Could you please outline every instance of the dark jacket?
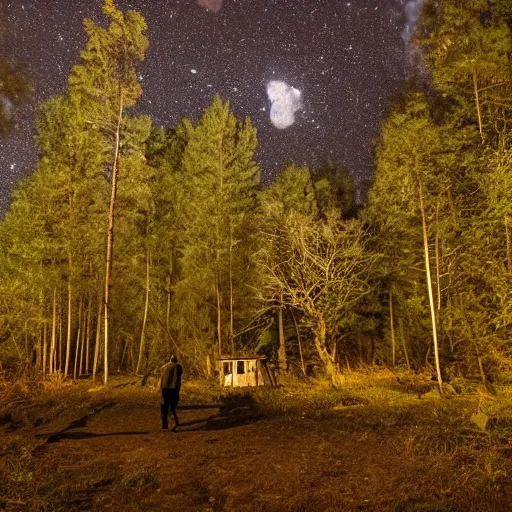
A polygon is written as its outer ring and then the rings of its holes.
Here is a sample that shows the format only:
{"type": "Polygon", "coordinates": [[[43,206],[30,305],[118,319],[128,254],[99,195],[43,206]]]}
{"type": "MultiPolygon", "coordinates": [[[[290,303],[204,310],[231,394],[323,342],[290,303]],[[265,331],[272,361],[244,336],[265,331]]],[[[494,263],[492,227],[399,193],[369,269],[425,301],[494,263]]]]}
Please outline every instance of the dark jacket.
{"type": "Polygon", "coordinates": [[[181,387],[181,382],[182,368],[181,364],[177,363],[170,362],[163,367],[161,376],[160,387],[163,389],[174,389],[179,391],[181,387]]]}

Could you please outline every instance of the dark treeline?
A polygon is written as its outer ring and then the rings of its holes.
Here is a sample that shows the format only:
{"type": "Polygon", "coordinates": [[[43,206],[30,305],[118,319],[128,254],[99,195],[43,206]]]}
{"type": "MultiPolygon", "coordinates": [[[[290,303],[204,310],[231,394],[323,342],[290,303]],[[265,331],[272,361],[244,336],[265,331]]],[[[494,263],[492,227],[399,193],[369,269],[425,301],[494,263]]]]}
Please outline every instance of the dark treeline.
{"type": "Polygon", "coordinates": [[[413,42],[418,49],[418,69],[384,119],[375,152],[375,174],[364,209],[356,206],[354,184],[346,170],[330,162],[314,170],[288,165],[270,186],[263,189],[255,156],[257,134],[249,119],[236,119],[228,103],[217,96],[198,120],[184,118],[170,130],[153,128],[149,117],[132,114],[142,91],[135,72],[147,49],[144,18],[135,11],[119,11],[112,0],[106,0],[103,11],[109,23],[102,27],[86,19],[87,44],[70,75],[66,94],[49,99],[39,109],[36,134],[40,152],[38,168],[15,189],[6,218],[0,226],[0,356],[4,369],[34,369],[43,376],[57,372],[74,377],[101,372],[106,383],[109,371],[127,370],[145,375],[176,351],[195,375],[210,376],[218,354],[263,353],[273,358],[280,371],[306,373],[314,366],[336,383],[345,365],[376,363],[417,369],[430,366],[440,379],[458,375],[479,377],[485,382],[498,378],[511,364],[510,327],[512,320],[512,155],[510,129],[512,121],[512,0],[427,0],[413,42]]]}

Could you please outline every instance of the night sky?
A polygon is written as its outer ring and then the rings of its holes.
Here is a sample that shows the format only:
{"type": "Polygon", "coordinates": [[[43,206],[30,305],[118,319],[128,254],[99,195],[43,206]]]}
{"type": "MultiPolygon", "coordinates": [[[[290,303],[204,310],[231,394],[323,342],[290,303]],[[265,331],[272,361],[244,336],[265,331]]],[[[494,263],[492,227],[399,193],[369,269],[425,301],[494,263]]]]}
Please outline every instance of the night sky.
{"type": "MultiPolygon", "coordinates": [[[[117,0],[119,8],[139,10],[146,19],[150,46],[139,74],[144,93],[136,109],[151,116],[155,125],[172,128],[183,115],[197,119],[216,93],[230,102],[236,117],[250,116],[258,131],[259,146],[256,158],[261,167],[263,183],[269,183],[280,168],[291,162],[312,167],[328,159],[347,168],[358,183],[372,176],[372,143],[389,100],[400,88],[406,75],[409,51],[407,40],[422,0],[117,0]]],[[[37,161],[37,150],[33,141],[35,112],[38,103],[55,94],[64,92],[68,75],[85,43],[82,21],[85,16],[101,22],[101,0],[0,0],[9,31],[1,44],[0,53],[24,63],[33,81],[35,94],[31,103],[18,112],[18,126],[13,134],[0,140],[0,212],[6,208],[12,188],[18,180],[33,170],[37,161]]]]}

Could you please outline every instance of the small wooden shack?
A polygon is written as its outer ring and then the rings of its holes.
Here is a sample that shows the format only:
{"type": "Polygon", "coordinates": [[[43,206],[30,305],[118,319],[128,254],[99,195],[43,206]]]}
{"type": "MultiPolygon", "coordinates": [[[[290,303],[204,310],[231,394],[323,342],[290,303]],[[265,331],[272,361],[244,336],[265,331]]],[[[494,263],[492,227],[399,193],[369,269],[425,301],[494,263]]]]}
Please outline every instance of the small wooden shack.
{"type": "Polygon", "coordinates": [[[220,386],[231,387],[237,387],[260,386],[265,384],[264,377],[264,372],[268,373],[268,369],[265,364],[265,357],[255,356],[240,357],[230,356],[218,358],[219,368],[220,386]]]}

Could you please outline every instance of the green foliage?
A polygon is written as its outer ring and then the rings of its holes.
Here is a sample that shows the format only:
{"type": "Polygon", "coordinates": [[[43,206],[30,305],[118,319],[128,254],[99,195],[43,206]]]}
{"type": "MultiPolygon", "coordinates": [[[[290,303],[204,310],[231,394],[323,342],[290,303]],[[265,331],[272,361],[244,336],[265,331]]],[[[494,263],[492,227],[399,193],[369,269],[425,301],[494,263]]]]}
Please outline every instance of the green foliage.
{"type": "Polygon", "coordinates": [[[251,283],[257,278],[249,254],[255,242],[255,209],[257,205],[256,188],[259,183],[259,170],[253,159],[257,143],[256,132],[249,119],[238,121],[230,110],[230,105],[216,96],[212,103],[195,126],[186,123],[182,125],[186,134],[186,143],[183,147],[181,166],[183,177],[179,176],[177,184],[181,189],[180,215],[186,228],[180,236],[180,280],[175,284],[176,299],[180,304],[191,303],[186,295],[194,297],[194,311],[203,311],[198,318],[210,317],[210,328],[204,328],[206,334],[215,330],[220,350],[234,349],[236,342],[236,333],[248,320],[247,315],[250,310],[251,283]]]}
{"type": "Polygon", "coordinates": [[[320,211],[325,216],[334,210],[340,212],[343,218],[347,218],[354,217],[356,213],[356,192],[354,182],[349,173],[344,169],[336,165],[331,161],[328,161],[313,171],[313,177],[316,196],[320,211]]]}
{"type": "MultiPolygon", "coordinates": [[[[148,47],[145,21],[137,11],[120,11],[113,0],[104,1],[105,24],[84,20],[87,43],[70,75],[66,94],[49,99],[39,107],[36,134],[41,156],[36,169],[14,192],[10,209],[0,227],[0,350],[8,364],[28,366],[56,343],[53,362],[84,353],[90,360],[102,334],[102,304],[108,304],[109,330],[111,365],[148,372],[176,351],[193,374],[206,376],[217,353],[260,350],[270,356],[283,344],[301,372],[320,363],[342,383],[340,371],[358,361],[392,363],[391,341],[398,364],[419,368],[432,363],[431,328],[422,232],[424,212],[443,372],[454,384],[462,375],[479,379],[488,387],[512,367],[510,278],[512,270],[512,147],[509,132],[512,104],[511,0],[426,1],[414,40],[421,50],[432,80],[427,84],[415,76],[390,108],[375,146],[375,174],[365,211],[358,212],[352,176],[332,161],[312,170],[291,164],[280,171],[274,183],[262,190],[255,155],[258,137],[250,119],[240,120],[218,95],[198,120],[184,118],[169,130],[153,128],[148,116],[127,114],[142,94],[136,71],[148,47]],[[105,260],[108,220],[113,234],[116,241],[111,274],[105,260]],[[284,325],[278,330],[279,312],[284,325]]],[[[0,133],[12,126],[11,107],[24,101],[30,88],[15,64],[0,59],[0,123],[0,133]]]]}
{"type": "Polygon", "coordinates": [[[293,211],[300,214],[309,215],[314,217],[318,215],[318,208],[315,187],[309,169],[297,167],[296,165],[292,164],[282,169],[277,176],[275,181],[261,193],[261,198],[266,215],[274,218],[277,223],[282,222],[283,217],[293,211]]]}
{"type": "MultiPolygon", "coordinates": [[[[364,216],[374,229],[377,244],[386,262],[381,278],[382,287],[394,298],[395,325],[404,325],[406,349],[412,353],[415,365],[422,365],[425,357],[429,355],[426,288],[422,256],[419,208],[417,188],[420,180],[423,188],[436,307],[437,324],[441,341],[441,356],[451,374],[459,372],[486,380],[497,379],[500,372],[509,366],[510,348],[508,341],[509,310],[506,305],[509,285],[510,259],[508,222],[509,214],[509,161],[510,143],[506,128],[510,118],[511,78],[508,57],[511,47],[510,29],[503,21],[506,11],[499,2],[490,7],[487,1],[461,2],[450,0],[442,3],[434,0],[425,3],[414,41],[421,47],[432,78],[427,94],[414,91],[418,84],[411,83],[408,90],[390,111],[383,125],[376,153],[376,174],[364,216]]],[[[385,294],[381,298],[384,326],[391,325],[385,294]]],[[[383,327],[384,332],[390,337],[390,327],[383,327]]]]}

